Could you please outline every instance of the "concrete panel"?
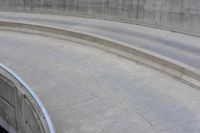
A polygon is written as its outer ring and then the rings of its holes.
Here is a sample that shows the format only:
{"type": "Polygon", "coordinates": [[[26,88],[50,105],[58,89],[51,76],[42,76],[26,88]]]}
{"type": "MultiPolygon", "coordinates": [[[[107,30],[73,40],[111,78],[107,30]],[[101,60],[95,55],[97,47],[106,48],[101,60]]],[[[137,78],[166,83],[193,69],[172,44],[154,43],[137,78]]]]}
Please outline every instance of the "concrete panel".
{"type": "Polygon", "coordinates": [[[38,125],[42,124],[42,122],[41,124],[38,117],[37,119],[37,114],[35,114],[35,111],[33,107],[32,109],[31,102],[30,104],[28,100],[25,100],[25,120],[27,124],[28,122],[29,127],[31,130],[31,131],[35,133],[39,131],[41,132],[41,127],[38,125]]]}
{"type": "Polygon", "coordinates": [[[8,81],[7,83],[5,78],[4,80],[0,80],[0,97],[2,98],[8,103],[12,106],[14,107],[15,103],[14,98],[14,86],[12,86],[8,81]]]}
{"type": "Polygon", "coordinates": [[[24,105],[24,100],[25,94],[20,91],[17,91],[16,89],[15,94],[16,98],[16,102],[17,106],[15,107],[16,109],[16,113],[17,121],[19,121],[18,124],[18,131],[21,131],[22,133],[25,132],[25,122],[26,124],[25,119],[25,114],[24,116],[25,112],[24,105]]]}
{"type": "Polygon", "coordinates": [[[2,117],[5,121],[9,122],[9,123],[12,127],[16,129],[16,122],[15,109],[7,103],[4,99],[0,98],[0,117],[2,117]]]}

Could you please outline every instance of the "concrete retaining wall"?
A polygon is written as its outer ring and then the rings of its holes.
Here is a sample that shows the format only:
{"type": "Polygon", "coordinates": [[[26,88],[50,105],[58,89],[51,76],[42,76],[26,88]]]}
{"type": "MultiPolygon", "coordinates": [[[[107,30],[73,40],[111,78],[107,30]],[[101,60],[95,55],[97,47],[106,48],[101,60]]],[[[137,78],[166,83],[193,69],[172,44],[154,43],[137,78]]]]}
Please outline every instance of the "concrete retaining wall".
{"type": "Polygon", "coordinates": [[[19,81],[17,77],[12,75],[11,74],[11,73],[7,71],[8,69],[3,68],[1,64],[0,65],[0,125],[9,132],[12,133],[54,133],[54,130],[53,132],[51,131],[47,122],[45,114],[41,111],[46,109],[45,108],[41,108],[36,101],[35,97],[27,90],[26,86],[24,86],[23,82],[19,81]]]}
{"type": "Polygon", "coordinates": [[[155,27],[160,28],[168,29],[174,31],[188,33],[200,36],[200,0],[0,0],[0,9],[2,10],[17,11],[15,10],[21,11],[30,12],[57,13],[71,15],[91,17],[96,18],[100,18],[113,20],[122,21],[130,23],[136,23],[155,27]]]}

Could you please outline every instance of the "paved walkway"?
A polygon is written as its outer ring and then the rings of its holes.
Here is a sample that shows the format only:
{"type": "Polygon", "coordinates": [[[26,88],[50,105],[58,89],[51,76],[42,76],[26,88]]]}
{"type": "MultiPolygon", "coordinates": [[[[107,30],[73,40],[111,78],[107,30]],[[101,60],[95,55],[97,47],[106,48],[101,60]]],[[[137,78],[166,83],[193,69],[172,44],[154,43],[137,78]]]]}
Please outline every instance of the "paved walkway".
{"type": "Polygon", "coordinates": [[[95,34],[95,35],[99,35],[117,40],[123,42],[142,48],[146,49],[170,58],[194,67],[200,69],[200,48],[199,41],[200,43],[200,38],[181,34],[168,31],[160,30],[155,29],[141,26],[133,25],[122,23],[103,20],[98,20],[85,18],[71,17],[54,15],[34,14],[21,13],[5,12],[0,12],[0,20],[16,21],[23,22],[28,22],[47,25],[56,26],[64,28],[69,28],[77,30],[95,34]]]}
{"type": "Polygon", "coordinates": [[[95,48],[79,44],[72,42],[34,35],[15,32],[4,31],[0,31],[0,61],[12,69],[30,85],[39,96],[45,105],[52,119],[58,133],[134,133],[199,133],[200,129],[200,91],[184,84],[165,74],[137,64],[133,62],[95,48]]]}

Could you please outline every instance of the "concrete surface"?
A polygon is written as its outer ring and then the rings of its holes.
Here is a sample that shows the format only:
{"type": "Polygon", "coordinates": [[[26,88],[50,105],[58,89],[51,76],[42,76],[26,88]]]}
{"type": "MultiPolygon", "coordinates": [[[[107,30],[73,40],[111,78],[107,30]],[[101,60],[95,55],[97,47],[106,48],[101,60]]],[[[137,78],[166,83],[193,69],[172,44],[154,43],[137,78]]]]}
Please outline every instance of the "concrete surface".
{"type": "Polygon", "coordinates": [[[14,73],[8,68],[1,64],[0,65],[0,132],[3,133],[55,133],[54,128],[49,117],[47,112],[40,100],[30,87],[26,85],[22,79],[21,79],[14,73]],[[7,132],[3,131],[4,128],[7,132]]]}
{"type": "Polygon", "coordinates": [[[161,55],[175,60],[188,65],[200,69],[200,48],[199,41],[200,43],[200,38],[171,32],[162,30],[133,25],[107,21],[103,20],[98,20],[88,19],[73,17],[66,17],[54,15],[31,14],[23,13],[0,12],[0,20],[3,21],[26,22],[37,24],[45,25],[54,26],[62,28],[69,28],[75,30],[82,31],[88,33],[105,37],[122,42],[144,49],[148,50],[161,55]]]}
{"type": "Polygon", "coordinates": [[[145,25],[168,29],[173,31],[186,32],[193,34],[200,35],[200,22],[199,24],[200,18],[200,0],[0,0],[0,9],[3,10],[13,11],[34,12],[53,13],[70,15],[87,16],[85,17],[100,18],[121,21],[131,23],[145,24],[145,25]]]}
{"type": "Polygon", "coordinates": [[[198,133],[200,129],[200,93],[198,89],[195,89],[163,73],[151,69],[141,65],[95,48],[71,42],[35,35],[31,35],[22,33],[5,31],[0,31],[0,62],[15,70],[35,91],[46,106],[58,133],[63,133],[67,132],[74,133],[122,133],[120,132],[130,133],[134,132],[139,133],[198,133]]]}

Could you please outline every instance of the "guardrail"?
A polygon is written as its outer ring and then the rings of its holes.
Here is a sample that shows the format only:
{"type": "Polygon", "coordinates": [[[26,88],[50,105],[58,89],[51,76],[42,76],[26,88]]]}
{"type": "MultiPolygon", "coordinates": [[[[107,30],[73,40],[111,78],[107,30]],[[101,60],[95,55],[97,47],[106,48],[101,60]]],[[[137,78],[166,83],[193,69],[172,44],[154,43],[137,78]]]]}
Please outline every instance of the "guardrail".
{"type": "Polygon", "coordinates": [[[50,118],[48,114],[46,109],[39,98],[27,84],[18,76],[11,70],[9,68],[4,65],[0,63],[0,125],[9,132],[14,133],[55,133],[55,130],[50,118]]]}

